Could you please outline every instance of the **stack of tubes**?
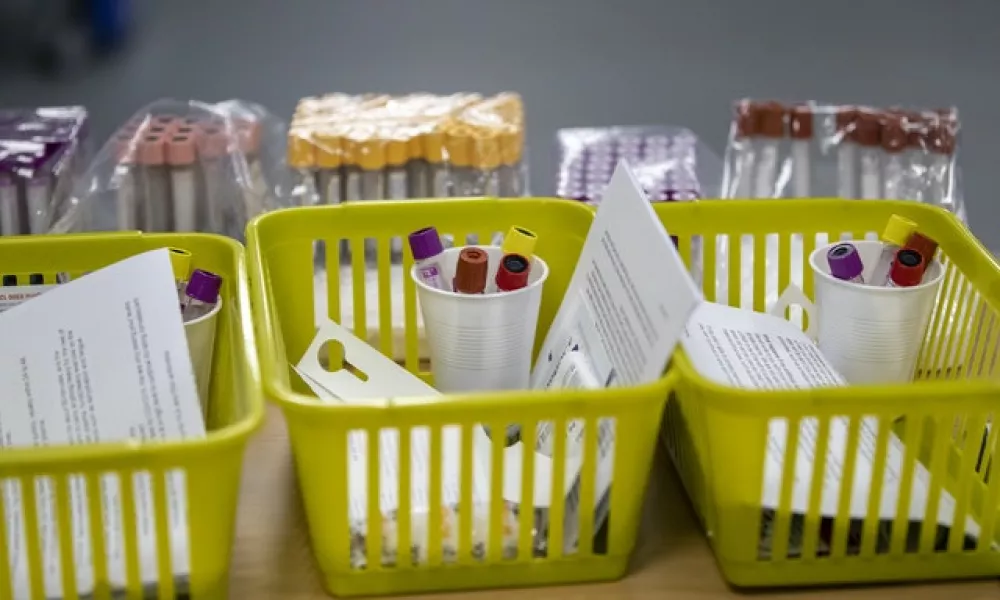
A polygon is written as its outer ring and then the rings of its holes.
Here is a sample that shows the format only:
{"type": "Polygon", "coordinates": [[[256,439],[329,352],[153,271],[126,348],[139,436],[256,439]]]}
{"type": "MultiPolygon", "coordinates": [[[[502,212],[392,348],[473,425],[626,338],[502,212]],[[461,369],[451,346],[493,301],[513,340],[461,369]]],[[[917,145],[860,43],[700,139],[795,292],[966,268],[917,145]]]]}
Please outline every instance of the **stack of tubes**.
{"type": "Polygon", "coordinates": [[[737,149],[734,153],[726,188],[728,197],[803,197],[835,195],[844,198],[879,199],[909,199],[952,208],[954,180],[953,166],[959,127],[957,113],[952,109],[913,111],[897,108],[883,110],[865,107],[804,104],[787,106],[777,102],[742,101],[737,105],[732,147],[737,149]],[[824,154],[828,148],[836,148],[836,189],[827,189],[816,181],[818,157],[810,155],[817,148],[824,154]],[[789,147],[790,162],[784,164],[779,158],[786,141],[789,147]],[[791,190],[785,188],[790,178],[791,190]]]}
{"type": "Polygon", "coordinates": [[[522,168],[523,135],[523,105],[518,94],[504,93],[487,99],[473,93],[444,96],[417,94],[396,97],[370,94],[355,96],[337,94],[301,99],[289,130],[288,163],[314,185],[319,204],[336,204],[345,201],[463,196],[522,196],[526,190],[522,168]]]}
{"type": "Polygon", "coordinates": [[[46,233],[58,217],[71,191],[74,176],[86,158],[83,151],[86,139],[87,111],[81,107],[52,107],[34,109],[0,110],[0,233],[6,235],[46,233]]]}
{"type": "Polygon", "coordinates": [[[204,231],[221,233],[240,229],[239,224],[262,209],[264,184],[260,164],[261,131],[260,122],[248,120],[227,121],[213,116],[181,117],[169,114],[129,121],[113,138],[117,155],[116,178],[118,229],[141,229],[147,231],[204,231]],[[252,186],[240,192],[227,182],[248,178],[252,186]],[[242,165],[246,165],[247,173],[235,173],[242,165]]]}

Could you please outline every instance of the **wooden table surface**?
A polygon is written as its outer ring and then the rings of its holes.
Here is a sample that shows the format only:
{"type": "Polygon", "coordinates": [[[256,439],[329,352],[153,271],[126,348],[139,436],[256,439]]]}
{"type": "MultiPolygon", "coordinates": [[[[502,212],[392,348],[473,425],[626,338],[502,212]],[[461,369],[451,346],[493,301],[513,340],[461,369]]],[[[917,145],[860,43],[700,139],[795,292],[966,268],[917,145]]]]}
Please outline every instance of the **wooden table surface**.
{"type": "MultiPolygon", "coordinates": [[[[950,598],[963,600],[1000,599],[1000,585],[996,580],[907,586],[899,585],[833,590],[793,590],[741,594],[731,590],[722,579],[668,457],[661,451],[654,466],[641,533],[629,573],[621,582],[524,590],[500,590],[468,593],[467,598],[523,600],[540,595],[557,600],[596,599],[718,600],[745,597],[755,600],[891,600],[895,599],[916,600],[950,598]]],[[[231,572],[230,597],[248,600],[308,600],[326,598],[309,546],[307,528],[295,481],[294,466],[282,416],[276,408],[268,406],[267,423],[248,449],[244,469],[244,478],[231,572]]],[[[456,598],[455,593],[415,596],[411,598],[456,598]]]]}

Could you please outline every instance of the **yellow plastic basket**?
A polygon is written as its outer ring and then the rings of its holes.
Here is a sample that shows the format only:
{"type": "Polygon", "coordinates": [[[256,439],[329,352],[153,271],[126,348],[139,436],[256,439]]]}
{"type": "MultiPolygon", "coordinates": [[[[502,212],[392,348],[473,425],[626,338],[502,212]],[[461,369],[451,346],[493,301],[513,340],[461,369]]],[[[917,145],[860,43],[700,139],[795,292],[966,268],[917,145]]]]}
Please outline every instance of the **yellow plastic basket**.
{"type": "MultiPolygon", "coordinates": [[[[681,351],[674,360],[679,381],[666,412],[663,436],[705,527],[726,580],[741,586],[778,586],[991,576],[1000,575],[997,519],[1000,479],[990,466],[996,457],[997,427],[990,427],[1000,412],[997,360],[1000,337],[1000,267],[964,226],[945,211],[914,202],[862,202],[835,200],[706,202],[658,205],[657,212],[668,231],[677,237],[682,255],[702,278],[706,297],[713,300],[724,268],[729,290],[745,291],[751,278],[753,294],[743,294],[743,304],[764,311],[767,271],[763,255],[777,266],[778,291],[795,279],[793,251],[801,239],[804,291],[812,298],[813,285],[807,255],[826,239],[872,237],[894,213],[910,218],[939,243],[946,274],[920,354],[916,383],[777,392],[740,390],[716,384],[700,376],[681,351]],[[763,478],[769,421],[785,419],[787,430],[778,508],[771,514],[769,542],[761,543],[763,478]],[[851,520],[849,495],[858,465],[859,427],[867,416],[878,420],[877,435],[868,448],[873,464],[865,517],[851,520]],[[936,515],[947,502],[942,489],[953,499],[952,524],[974,518],[982,534],[967,541],[961,527],[940,528],[907,523],[913,485],[926,467],[928,503],[917,502],[919,515],[936,515]],[[806,509],[792,517],[793,476],[801,427],[806,419],[816,426],[813,451],[800,459],[811,466],[806,509]],[[878,519],[883,494],[891,500],[896,483],[886,484],[881,475],[893,453],[888,450],[891,430],[903,446],[894,519],[878,519]],[[842,484],[831,492],[837,510],[821,514],[822,478],[814,476],[833,466],[840,463],[842,484]],[[829,460],[829,434],[837,419],[847,419],[846,452],[829,460]],[[752,246],[752,267],[739,268],[752,246]]],[[[737,294],[729,293],[729,304],[736,304],[737,294]]]]}
{"type": "MultiPolygon", "coordinates": [[[[86,490],[99,490],[102,475],[117,474],[122,485],[122,516],[127,589],[113,588],[109,581],[99,493],[88,492],[87,501],[96,587],[93,598],[152,596],[168,599],[185,592],[192,598],[217,599],[227,597],[228,573],[244,448],[252,432],[263,422],[263,409],[242,246],[226,237],[208,235],[121,233],[0,238],[0,274],[15,275],[26,285],[31,274],[43,273],[45,283],[55,283],[57,272],[74,277],[144,251],[173,245],[193,252],[197,265],[224,277],[222,313],[219,318],[212,376],[208,421],[209,435],[203,440],[144,444],[124,443],[32,449],[6,449],[0,452],[0,480],[20,480],[32,599],[45,599],[38,513],[35,507],[34,481],[47,476],[53,484],[62,578],[62,598],[77,598],[69,487],[71,478],[85,477],[86,490]],[[182,581],[174,581],[167,534],[165,473],[180,469],[186,476],[190,576],[182,581]],[[159,579],[157,587],[144,586],[140,578],[133,477],[137,473],[151,474],[159,579]]],[[[0,600],[11,599],[9,557],[5,519],[0,516],[0,600]]],[[[0,493],[0,509],[8,510],[3,497],[0,493]]]]}
{"type": "MultiPolygon", "coordinates": [[[[430,224],[462,241],[471,233],[484,241],[516,224],[538,232],[537,254],[546,260],[551,271],[543,293],[536,353],[561,301],[593,217],[593,211],[581,204],[557,200],[453,200],[412,202],[370,202],[279,211],[259,217],[248,226],[252,286],[266,395],[283,409],[287,421],[315,553],[327,590],[336,595],[389,594],[438,590],[520,586],[615,579],[624,574],[635,539],[643,497],[669,383],[667,377],[641,387],[588,391],[532,391],[448,395],[437,398],[388,398],[371,406],[322,404],[291,371],[288,363],[297,362],[314,336],[313,241],[324,240],[327,266],[340,264],[339,240],[348,239],[351,249],[355,332],[364,339],[375,326],[385,333],[392,327],[390,294],[402,291],[405,301],[405,366],[416,374],[419,370],[416,290],[407,276],[392,282],[390,263],[391,241],[430,224]],[[472,465],[471,427],[481,423],[498,432],[514,421],[530,432],[541,421],[554,421],[555,431],[564,432],[569,419],[584,419],[586,435],[580,492],[580,540],[577,552],[564,553],[562,544],[564,505],[558,500],[551,509],[548,554],[533,558],[531,527],[518,527],[516,558],[504,558],[500,531],[503,523],[501,485],[503,439],[498,435],[493,444],[489,531],[485,557],[472,557],[469,510],[458,511],[458,555],[453,563],[442,557],[442,522],[437,510],[430,510],[428,559],[415,566],[405,551],[394,567],[383,565],[380,535],[368,535],[366,569],[352,568],[348,516],[347,434],[362,429],[372,441],[381,428],[400,428],[400,490],[409,488],[409,431],[422,425],[431,428],[430,507],[440,506],[440,450],[442,425],[458,425],[463,429],[461,465],[472,465]],[[596,423],[599,418],[616,419],[617,433],[606,549],[595,552],[592,544],[595,477],[596,423]],[[377,240],[379,323],[366,323],[363,251],[365,239],[377,240]]],[[[383,523],[377,506],[378,453],[367,452],[368,531],[381,532],[383,523]]],[[[342,283],[335,268],[326,279],[330,318],[339,321],[342,283]]],[[[400,493],[398,548],[410,549],[409,494],[400,493]]],[[[562,489],[565,466],[565,436],[559,434],[555,443],[553,489],[562,489]]],[[[523,464],[522,506],[532,497],[532,452],[523,464]]],[[[379,348],[386,356],[394,356],[393,335],[380,335],[379,348]]],[[[470,477],[462,474],[462,507],[471,505],[470,477]]],[[[403,273],[408,273],[413,258],[405,248],[403,273]]]]}

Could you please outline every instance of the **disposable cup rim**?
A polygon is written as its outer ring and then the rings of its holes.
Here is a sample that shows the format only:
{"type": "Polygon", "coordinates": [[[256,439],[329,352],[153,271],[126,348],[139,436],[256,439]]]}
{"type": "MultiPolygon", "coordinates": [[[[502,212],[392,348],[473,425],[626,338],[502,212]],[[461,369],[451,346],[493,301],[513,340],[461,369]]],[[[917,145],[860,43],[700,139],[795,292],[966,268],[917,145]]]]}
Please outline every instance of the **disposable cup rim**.
{"type": "Polygon", "coordinates": [[[215,318],[221,310],[223,302],[221,294],[217,299],[217,301],[211,311],[197,318],[183,324],[185,328],[191,328],[204,322],[215,318]]]}
{"type": "MultiPolygon", "coordinates": [[[[550,273],[547,263],[537,255],[533,255],[531,259],[533,270],[537,264],[543,267],[543,272],[537,280],[518,290],[485,294],[464,294],[448,290],[443,290],[429,286],[416,275],[418,264],[411,265],[409,276],[418,288],[444,298],[459,298],[472,302],[495,301],[498,297],[511,298],[534,292],[536,287],[541,288],[550,273]]],[[[500,246],[492,245],[472,245],[472,246],[485,249],[500,249],[500,246]]],[[[459,249],[470,246],[456,246],[445,250],[459,249]]]]}
{"type": "MultiPolygon", "coordinates": [[[[913,294],[937,286],[944,277],[945,270],[938,260],[934,259],[928,268],[936,267],[936,276],[929,281],[924,281],[915,286],[905,287],[894,287],[863,285],[841,280],[834,277],[824,269],[819,267],[819,258],[825,255],[832,247],[843,242],[836,241],[817,248],[810,254],[809,265],[815,276],[821,277],[827,281],[844,289],[857,290],[860,286],[866,292],[877,294],[913,294]]],[[[880,244],[882,243],[871,240],[849,240],[853,244],[880,244]]]]}

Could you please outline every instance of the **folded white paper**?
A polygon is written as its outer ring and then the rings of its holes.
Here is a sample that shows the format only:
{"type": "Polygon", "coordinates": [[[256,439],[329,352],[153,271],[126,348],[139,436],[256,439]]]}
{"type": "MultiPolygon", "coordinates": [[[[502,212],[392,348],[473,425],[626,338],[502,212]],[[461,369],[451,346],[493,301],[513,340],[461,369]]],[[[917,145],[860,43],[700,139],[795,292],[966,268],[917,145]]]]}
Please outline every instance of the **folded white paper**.
{"type": "MultiPolygon", "coordinates": [[[[6,391],[0,406],[0,448],[76,445],[133,440],[137,442],[204,437],[205,430],[167,249],[143,253],[54,288],[0,314],[0,338],[17,342],[0,346],[0,388],[6,391]]],[[[82,477],[72,477],[69,485],[78,594],[91,593],[94,585],[88,502],[101,501],[109,575],[113,587],[125,586],[125,568],[120,479],[107,474],[101,478],[101,490],[87,490],[82,477]]],[[[47,476],[34,479],[47,598],[62,596],[61,569],[52,482],[47,476]]],[[[14,598],[26,598],[30,594],[21,488],[16,480],[4,480],[7,535],[14,598]]],[[[140,572],[144,583],[157,581],[156,539],[149,473],[136,471],[134,478],[140,572]]],[[[190,572],[183,472],[170,472],[167,477],[169,531],[174,574],[182,577],[190,572]]]]}

